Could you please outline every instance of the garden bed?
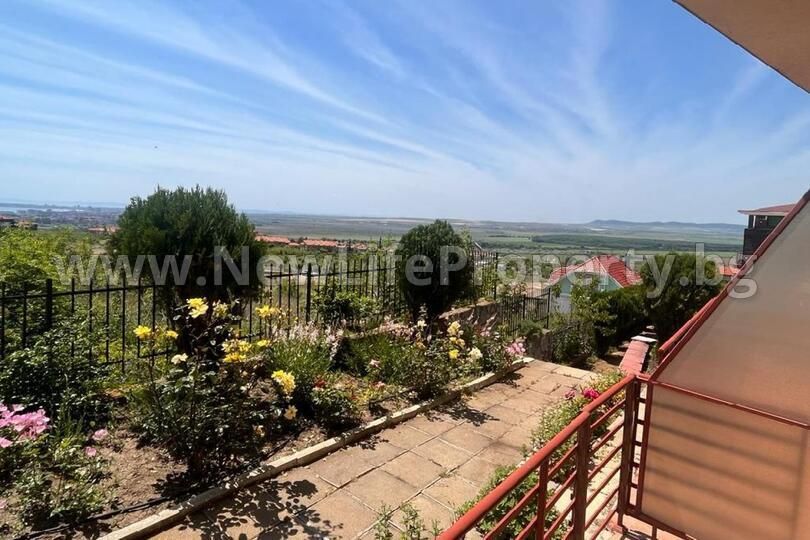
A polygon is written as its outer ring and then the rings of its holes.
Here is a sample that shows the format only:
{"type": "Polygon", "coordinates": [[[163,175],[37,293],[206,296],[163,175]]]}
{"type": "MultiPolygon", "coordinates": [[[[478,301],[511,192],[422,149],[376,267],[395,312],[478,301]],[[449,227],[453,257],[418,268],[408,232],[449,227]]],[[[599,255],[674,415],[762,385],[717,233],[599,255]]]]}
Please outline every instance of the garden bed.
{"type": "Polygon", "coordinates": [[[182,310],[176,330],[140,327],[136,331],[144,349],[165,347],[168,342],[176,342],[179,354],[148,356],[141,365],[124,375],[76,363],[74,354],[61,356],[58,336],[48,335],[48,361],[38,358],[36,347],[11,360],[10,368],[42,379],[40,386],[14,388],[13,376],[4,378],[4,395],[13,395],[21,407],[6,409],[0,435],[8,443],[0,455],[9,482],[0,494],[2,535],[12,537],[54,527],[70,521],[86,525],[44,533],[40,537],[95,537],[133,522],[249,470],[324,441],[416,403],[433,400],[486,373],[503,371],[524,353],[521,342],[506,339],[489,326],[478,330],[457,321],[442,329],[421,322],[413,325],[387,322],[376,330],[349,337],[339,330],[302,326],[282,328],[273,322],[284,315],[271,308],[261,306],[255,314],[265,320],[264,332],[251,341],[240,339],[233,307],[194,299],[182,310]],[[36,432],[20,431],[15,427],[42,405],[36,432]],[[67,383],[64,389],[50,379],[54,368],[67,383]],[[61,401],[49,400],[44,391],[61,391],[61,401]],[[88,516],[103,516],[87,522],[88,516]]]}

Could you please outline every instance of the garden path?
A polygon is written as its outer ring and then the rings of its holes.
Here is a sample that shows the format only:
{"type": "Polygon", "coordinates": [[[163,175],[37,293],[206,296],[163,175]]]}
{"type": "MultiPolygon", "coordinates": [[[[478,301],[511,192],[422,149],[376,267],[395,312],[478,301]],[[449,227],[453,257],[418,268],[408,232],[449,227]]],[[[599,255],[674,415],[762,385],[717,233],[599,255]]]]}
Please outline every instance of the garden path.
{"type": "MultiPolygon", "coordinates": [[[[252,486],[227,499],[191,516],[179,525],[158,535],[162,539],[206,538],[211,539],[374,538],[374,526],[383,507],[398,508],[407,502],[417,509],[429,529],[433,520],[443,529],[453,521],[455,508],[476,495],[498,465],[514,465],[522,459],[522,450],[546,406],[561,399],[569,389],[581,385],[591,372],[534,360],[510,376],[463,399],[415,417],[306,466],[292,469],[275,478],[252,486]]],[[[392,520],[394,538],[398,538],[402,525],[402,511],[397,509],[392,520]]]]}

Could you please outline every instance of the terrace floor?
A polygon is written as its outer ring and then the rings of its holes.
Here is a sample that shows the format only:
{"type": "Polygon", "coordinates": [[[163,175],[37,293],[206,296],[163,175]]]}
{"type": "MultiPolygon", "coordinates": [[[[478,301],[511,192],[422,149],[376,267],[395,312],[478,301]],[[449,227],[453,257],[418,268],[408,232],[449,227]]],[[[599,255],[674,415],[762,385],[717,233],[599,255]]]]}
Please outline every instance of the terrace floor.
{"type": "MultiPolygon", "coordinates": [[[[454,520],[456,507],[475,496],[498,465],[514,465],[522,459],[522,450],[546,406],[561,399],[568,389],[582,384],[590,372],[535,360],[505,380],[483,389],[465,399],[409,420],[306,466],[292,469],[276,478],[257,484],[201,512],[194,514],[179,525],[156,536],[165,539],[202,538],[268,539],[301,538],[374,538],[374,526],[383,507],[395,509],[408,502],[417,509],[429,530],[433,521],[442,529],[454,520]]],[[[402,526],[402,511],[393,513],[392,526],[399,531],[402,526]]]]}

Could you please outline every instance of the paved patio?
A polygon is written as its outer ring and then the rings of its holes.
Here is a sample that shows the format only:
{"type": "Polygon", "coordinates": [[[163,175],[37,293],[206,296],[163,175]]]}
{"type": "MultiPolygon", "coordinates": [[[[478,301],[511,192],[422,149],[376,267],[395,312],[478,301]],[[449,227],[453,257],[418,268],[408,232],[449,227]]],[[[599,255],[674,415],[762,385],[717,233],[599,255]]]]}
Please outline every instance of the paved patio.
{"type": "MultiPolygon", "coordinates": [[[[263,539],[308,538],[374,538],[373,528],[382,507],[397,508],[408,501],[418,509],[428,528],[434,520],[440,528],[453,522],[455,508],[474,496],[498,465],[511,465],[521,461],[523,448],[546,405],[562,398],[567,390],[582,383],[590,372],[535,360],[505,380],[487,387],[464,399],[380,432],[374,436],[330,455],[308,466],[292,469],[278,477],[255,485],[190,517],[178,526],[162,533],[157,538],[263,539]]],[[[398,509],[393,515],[393,527],[400,528],[402,515],[398,509]]]]}

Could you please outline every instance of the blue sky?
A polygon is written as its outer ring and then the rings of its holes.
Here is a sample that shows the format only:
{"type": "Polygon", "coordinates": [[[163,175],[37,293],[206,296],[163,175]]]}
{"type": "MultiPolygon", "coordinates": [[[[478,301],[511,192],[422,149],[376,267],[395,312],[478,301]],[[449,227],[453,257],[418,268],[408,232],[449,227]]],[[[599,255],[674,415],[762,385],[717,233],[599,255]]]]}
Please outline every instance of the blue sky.
{"type": "Polygon", "coordinates": [[[502,1],[471,0],[223,1],[219,2],[4,0],[0,12],[0,200],[125,202],[132,194],[148,195],[158,183],[165,186],[202,184],[224,188],[239,208],[317,213],[578,222],[598,218],[743,222],[735,209],[795,200],[807,189],[810,166],[810,97],[669,0],[502,1]]]}

